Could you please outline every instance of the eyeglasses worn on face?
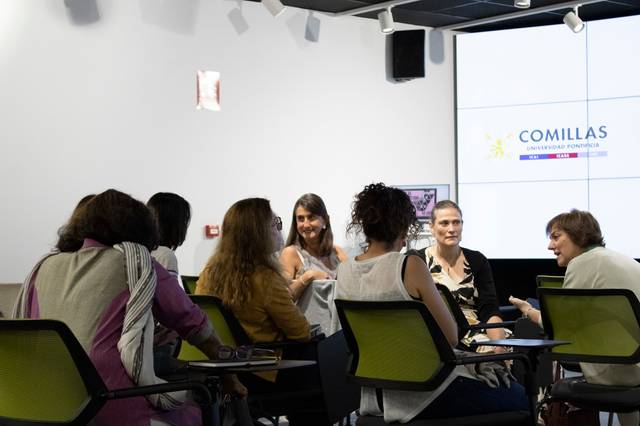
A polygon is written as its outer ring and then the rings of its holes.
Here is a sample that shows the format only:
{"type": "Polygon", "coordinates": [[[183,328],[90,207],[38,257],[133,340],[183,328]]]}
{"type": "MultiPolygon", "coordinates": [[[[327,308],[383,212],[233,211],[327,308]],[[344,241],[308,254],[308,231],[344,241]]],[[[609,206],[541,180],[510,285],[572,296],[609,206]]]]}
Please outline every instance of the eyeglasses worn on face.
{"type": "Polygon", "coordinates": [[[274,216],[272,224],[278,231],[281,231],[283,227],[283,225],[281,217],[277,216],[274,216]]]}

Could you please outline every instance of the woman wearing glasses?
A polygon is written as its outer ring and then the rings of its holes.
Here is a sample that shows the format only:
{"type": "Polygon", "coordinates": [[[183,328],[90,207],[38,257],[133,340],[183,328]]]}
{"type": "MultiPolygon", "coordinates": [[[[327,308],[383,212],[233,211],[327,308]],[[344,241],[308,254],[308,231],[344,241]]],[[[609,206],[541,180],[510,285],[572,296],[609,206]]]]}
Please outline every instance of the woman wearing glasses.
{"type": "Polygon", "coordinates": [[[300,197],[296,202],[293,209],[291,226],[286,243],[286,246],[280,257],[283,275],[289,282],[289,288],[294,300],[298,300],[308,286],[315,280],[335,279],[337,265],[348,258],[340,247],[333,244],[333,237],[330,220],[326,207],[322,199],[317,194],[309,193],[300,197]]]}
{"type": "Polygon", "coordinates": [[[278,219],[273,213],[268,200],[260,198],[251,198],[238,201],[229,208],[223,219],[222,236],[213,255],[200,275],[196,289],[196,294],[212,295],[221,299],[225,305],[231,308],[252,341],[265,342],[285,339],[300,340],[308,340],[310,335],[308,322],[292,301],[278,263],[273,255],[278,233],[278,219]]]}
{"type": "MultiPolygon", "coordinates": [[[[364,233],[367,245],[365,252],[339,265],[335,299],[377,301],[404,301],[418,300],[426,305],[452,347],[458,344],[457,326],[437,290],[425,263],[416,256],[400,253],[408,237],[417,235],[419,228],[414,207],[406,193],[399,189],[388,187],[381,183],[366,186],[355,198],[349,230],[364,233]]],[[[521,386],[513,382],[508,388],[498,383],[491,387],[476,376],[472,376],[464,367],[458,365],[440,386],[431,392],[413,391],[383,390],[380,406],[375,389],[363,387],[359,409],[362,414],[383,415],[386,422],[407,422],[415,418],[441,418],[468,416],[510,410],[528,410],[527,399],[521,386]]],[[[334,330],[339,329],[337,321],[333,325],[334,330]]]]}
{"type": "MultiPolygon", "coordinates": [[[[238,201],[229,208],[223,219],[222,236],[214,253],[203,270],[197,283],[196,294],[212,295],[221,299],[237,318],[248,336],[254,342],[271,342],[285,339],[303,341],[310,340],[310,327],[308,321],[293,302],[285,280],[281,274],[279,262],[273,255],[278,233],[279,219],[273,213],[268,200],[260,198],[251,198],[238,201]]],[[[249,374],[241,376],[244,384],[248,387],[251,394],[275,392],[282,389],[295,390],[296,384],[276,382],[275,371],[256,375],[249,374]]],[[[289,424],[312,425],[314,420],[295,415],[296,407],[293,403],[289,414],[289,424]]],[[[306,375],[298,373],[301,385],[305,386],[306,375]]],[[[311,373],[318,374],[313,369],[311,373]]]]}

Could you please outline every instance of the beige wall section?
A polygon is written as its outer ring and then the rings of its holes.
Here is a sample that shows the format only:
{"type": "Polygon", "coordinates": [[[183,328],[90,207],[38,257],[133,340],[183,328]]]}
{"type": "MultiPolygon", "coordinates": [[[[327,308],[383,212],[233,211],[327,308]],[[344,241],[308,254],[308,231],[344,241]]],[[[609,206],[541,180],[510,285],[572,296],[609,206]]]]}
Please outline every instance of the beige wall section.
{"type": "Polygon", "coordinates": [[[12,313],[13,307],[19,290],[22,284],[12,283],[0,283],[0,314],[5,318],[10,318],[12,313]]]}
{"type": "Polygon", "coordinates": [[[0,260],[0,281],[22,281],[38,258],[55,242],[55,232],[81,197],[113,186],[144,200],[157,191],[178,192],[191,202],[194,212],[186,244],[176,252],[182,273],[198,274],[216,243],[203,237],[204,224],[220,224],[225,210],[237,199],[252,196],[268,197],[288,228],[293,201],[304,192],[317,192],[327,202],[338,244],[353,245],[344,235],[353,194],[372,181],[400,184],[438,183],[454,185],[454,109],[452,34],[427,33],[426,78],[403,83],[388,82],[385,68],[386,44],[377,21],[352,17],[335,18],[313,13],[320,24],[317,43],[304,39],[309,12],[291,7],[275,21],[258,2],[217,1],[95,0],[100,19],[92,23],[77,23],[64,5],[78,2],[28,0],[3,0],[0,4],[0,144],[0,174],[2,205],[0,260]],[[221,71],[222,112],[195,110],[195,72],[199,69],[221,71]]]}

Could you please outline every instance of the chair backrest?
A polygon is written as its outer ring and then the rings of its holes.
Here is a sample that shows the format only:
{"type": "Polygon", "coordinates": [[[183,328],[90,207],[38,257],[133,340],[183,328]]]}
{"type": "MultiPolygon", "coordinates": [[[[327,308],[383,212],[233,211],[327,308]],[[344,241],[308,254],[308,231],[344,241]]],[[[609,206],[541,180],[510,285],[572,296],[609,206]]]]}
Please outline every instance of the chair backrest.
{"type": "Polygon", "coordinates": [[[536,275],[536,284],[537,288],[562,288],[564,280],[564,276],[542,275],[536,275]]]}
{"type": "Polygon", "coordinates": [[[627,364],[640,362],[640,304],[632,291],[627,289],[569,289],[539,288],[538,293],[544,327],[550,339],[571,341],[571,344],[558,346],[552,349],[552,357],[562,361],[604,363],[622,363],[627,364]]]}
{"type": "Polygon", "coordinates": [[[187,294],[195,294],[196,284],[199,278],[200,277],[196,276],[180,275],[182,283],[184,289],[187,294]]]}
{"type": "Polygon", "coordinates": [[[44,424],[86,424],[98,412],[105,400],[98,396],[106,390],[104,383],[84,350],[67,326],[61,321],[23,319],[19,320],[0,320],[0,424],[25,425],[40,422],[44,424]]]}
{"type": "MultiPolygon", "coordinates": [[[[189,295],[190,299],[204,311],[212,325],[216,334],[223,344],[234,347],[241,345],[249,344],[250,341],[239,322],[235,317],[223,304],[221,300],[213,296],[197,295],[189,295]]],[[[184,341],[183,341],[179,352],[178,359],[183,360],[198,360],[205,359],[208,357],[197,348],[184,341]]]]}
{"type": "Polygon", "coordinates": [[[454,367],[453,363],[454,355],[448,341],[423,303],[410,301],[374,302],[335,300],[338,314],[351,355],[348,376],[361,385],[390,389],[415,390],[432,390],[441,384],[454,367]]]}

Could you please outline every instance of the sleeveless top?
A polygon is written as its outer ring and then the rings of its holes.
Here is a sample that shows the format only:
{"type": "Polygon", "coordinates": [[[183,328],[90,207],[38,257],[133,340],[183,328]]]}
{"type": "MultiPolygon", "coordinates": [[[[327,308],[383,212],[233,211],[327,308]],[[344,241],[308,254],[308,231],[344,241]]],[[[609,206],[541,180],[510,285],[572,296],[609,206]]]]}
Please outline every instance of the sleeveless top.
{"type": "MultiPolygon", "coordinates": [[[[402,280],[402,267],[406,255],[396,252],[391,252],[374,258],[360,261],[353,259],[343,262],[338,266],[335,299],[370,301],[392,301],[413,300],[407,291],[402,280]]],[[[397,421],[404,423],[409,421],[421,412],[439,395],[443,392],[456,377],[461,376],[468,377],[462,366],[457,366],[454,370],[436,390],[427,392],[415,391],[383,390],[382,397],[384,412],[382,413],[378,404],[374,388],[362,387],[361,394],[360,410],[361,414],[384,415],[385,422],[397,421]]],[[[332,332],[340,330],[337,313],[332,316],[332,332]]]]}
{"type": "Polygon", "coordinates": [[[339,262],[335,248],[331,250],[330,258],[329,256],[331,268],[329,268],[319,259],[315,257],[298,245],[294,245],[302,264],[302,266],[297,272],[294,278],[298,278],[308,270],[318,270],[327,273],[328,279],[336,279],[336,272],[339,262]]]}

